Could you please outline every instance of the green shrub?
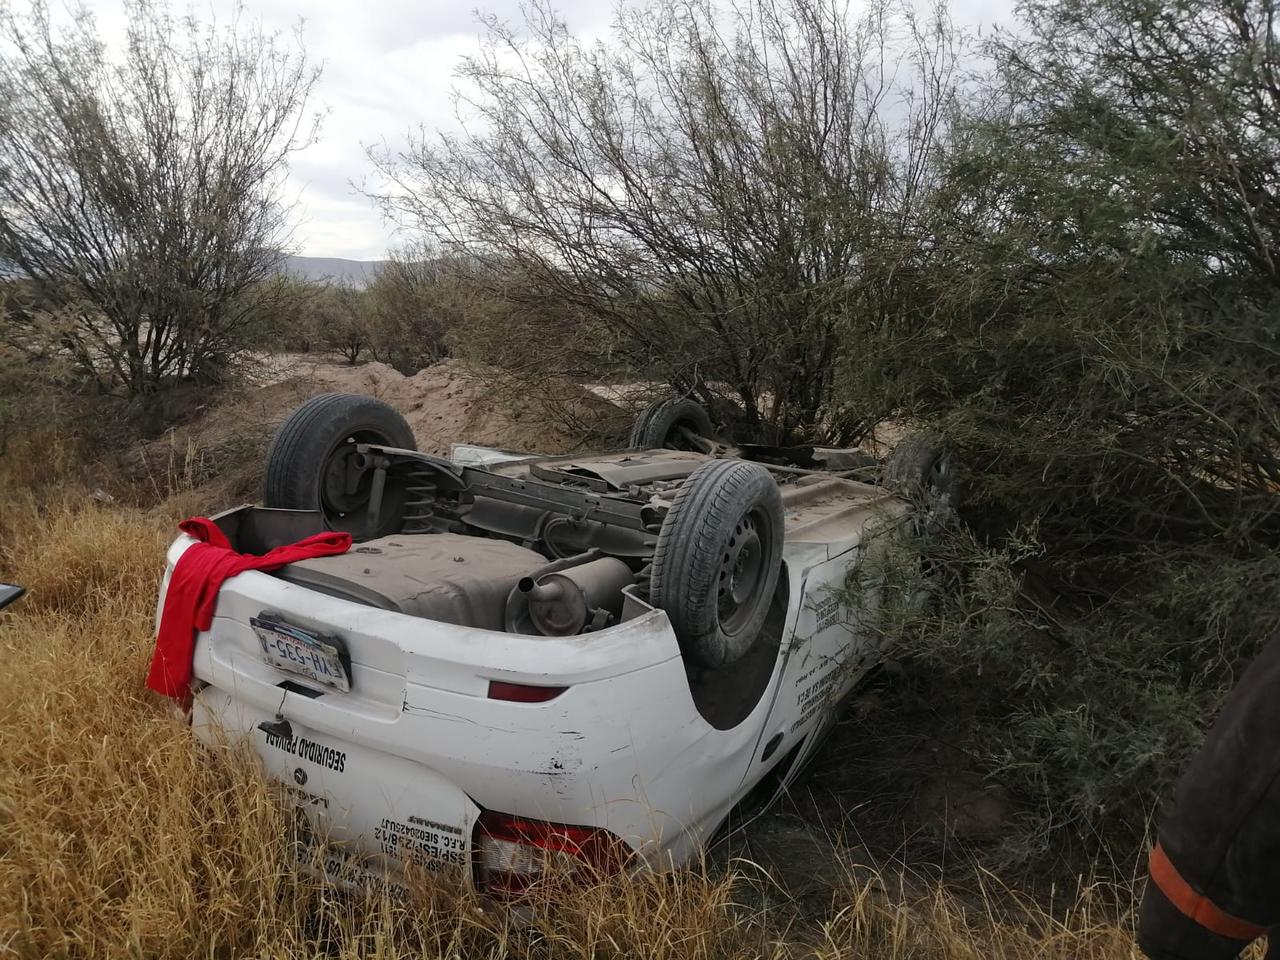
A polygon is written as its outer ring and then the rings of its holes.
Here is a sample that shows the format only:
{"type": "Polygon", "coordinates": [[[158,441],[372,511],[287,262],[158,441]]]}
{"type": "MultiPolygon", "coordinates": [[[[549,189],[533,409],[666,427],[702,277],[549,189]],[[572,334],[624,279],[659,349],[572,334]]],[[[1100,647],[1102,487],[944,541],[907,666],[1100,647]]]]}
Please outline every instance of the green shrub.
{"type": "Polygon", "coordinates": [[[934,610],[897,625],[940,696],[978,716],[967,745],[1037,810],[1040,833],[1140,825],[1182,764],[1236,673],[1280,621],[1280,294],[1280,121],[1269,80],[1280,65],[1273,10],[1263,3],[1189,0],[1173,5],[1134,0],[1083,0],[1067,4],[1031,2],[1020,7],[1020,33],[998,36],[987,48],[994,68],[985,97],[958,128],[934,214],[927,269],[915,276],[909,300],[888,320],[849,317],[843,381],[845,400],[878,415],[904,415],[936,424],[952,439],[968,472],[970,534],[934,546],[950,579],[934,610]]]}

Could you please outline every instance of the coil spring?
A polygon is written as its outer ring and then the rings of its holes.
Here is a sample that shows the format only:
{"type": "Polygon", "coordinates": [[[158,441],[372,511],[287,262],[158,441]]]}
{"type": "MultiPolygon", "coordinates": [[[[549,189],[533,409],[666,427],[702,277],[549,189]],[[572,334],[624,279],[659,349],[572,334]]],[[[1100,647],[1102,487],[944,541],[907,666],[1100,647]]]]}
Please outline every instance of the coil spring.
{"type": "Polygon", "coordinates": [[[408,476],[405,487],[406,497],[404,520],[401,529],[406,533],[415,533],[428,532],[431,528],[431,521],[434,514],[434,504],[436,497],[436,485],[431,467],[415,467],[408,476]]]}

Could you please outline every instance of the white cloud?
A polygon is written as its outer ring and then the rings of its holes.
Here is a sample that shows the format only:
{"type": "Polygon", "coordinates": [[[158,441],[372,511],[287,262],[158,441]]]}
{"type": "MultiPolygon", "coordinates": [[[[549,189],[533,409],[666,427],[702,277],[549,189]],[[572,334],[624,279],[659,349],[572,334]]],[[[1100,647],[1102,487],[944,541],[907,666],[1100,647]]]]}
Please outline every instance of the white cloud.
{"type": "MultiPolygon", "coordinates": [[[[315,92],[316,106],[328,112],[319,141],[295,158],[285,194],[295,201],[299,222],[294,241],[303,254],[371,259],[380,257],[396,239],[394,230],[356,186],[372,176],[364,145],[382,142],[401,143],[410,129],[454,127],[451,92],[459,59],[475,48],[480,31],[475,8],[468,0],[367,0],[364,4],[342,0],[244,0],[244,16],[261,20],[268,28],[289,31],[302,21],[304,43],[311,58],[324,63],[324,72],[315,92]]],[[[613,13],[610,0],[561,0],[556,7],[577,34],[605,36],[613,13]]],[[[1012,0],[956,0],[956,20],[972,27],[1008,15],[1012,0]]],[[[87,0],[106,34],[114,33],[121,26],[120,0],[87,0]]],[[[227,21],[235,8],[235,0],[195,0],[192,8],[197,17],[227,21]]],[[[517,23],[521,20],[518,0],[479,0],[480,11],[517,23]]]]}

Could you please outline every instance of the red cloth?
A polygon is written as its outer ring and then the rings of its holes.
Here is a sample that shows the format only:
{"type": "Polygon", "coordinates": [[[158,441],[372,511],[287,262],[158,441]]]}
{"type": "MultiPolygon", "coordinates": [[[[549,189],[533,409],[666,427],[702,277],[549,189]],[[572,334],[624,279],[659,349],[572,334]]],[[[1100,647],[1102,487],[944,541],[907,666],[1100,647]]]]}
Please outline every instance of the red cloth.
{"type": "Polygon", "coordinates": [[[211,628],[218,592],[225,580],[247,570],[274,570],[294,561],[343,553],[351,547],[352,539],[348,533],[325,533],[311,536],[293,544],[278,547],[261,556],[237,553],[212,521],[199,516],[179,523],[179,529],[201,542],[191,546],[180,556],[170,579],[158,627],[155,649],[146,682],[149,688],[184,703],[188,701],[196,632],[211,628]]]}

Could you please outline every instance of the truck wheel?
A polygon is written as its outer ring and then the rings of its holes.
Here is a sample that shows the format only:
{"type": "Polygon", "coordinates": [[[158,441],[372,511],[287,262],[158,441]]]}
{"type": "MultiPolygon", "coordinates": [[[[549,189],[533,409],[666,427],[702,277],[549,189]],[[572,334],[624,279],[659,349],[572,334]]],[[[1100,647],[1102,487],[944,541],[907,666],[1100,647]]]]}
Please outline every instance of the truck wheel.
{"type": "Polygon", "coordinates": [[[368,514],[375,471],[358,469],[352,462],[357,442],[411,449],[415,448],[414,434],[403,417],[386,403],[365,395],[331,393],[314,397],[296,408],[277,429],[266,454],[263,501],[267,507],[321,511],[330,529],[345,531],[366,539],[395,533],[404,514],[404,493],[399,484],[386,483],[377,522],[368,514]]]}
{"type": "Polygon", "coordinates": [[[654,402],[645,408],[637,418],[630,435],[628,447],[639,449],[659,449],[698,450],[681,436],[678,428],[684,427],[693,433],[709,439],[714,435],[714,428],[706,409],[695,401],[685,398],[672,398],[654,402]]]}
{"type": "Polygon", "coordinates": [[[935,434],[924,432],[907,435],[896,445],[889,458],[886,468],[886,485],[904,498],[919,500],[940,519],[948,519],[958,505],[959,491],[950,455],[940,437],[935,434]]]}
{"type": "Polygon", "coordinates": [[[780,574],[783,534],[783,499],[771,474],[758,464],[736,460],[712,460],[697,467],[680,487],[662,525],[656,546],[650,581],[650,601],[667,613],[687,658],[703,667],[715,667],[737,660],[749,650],[760,633],[780,574]]]}

